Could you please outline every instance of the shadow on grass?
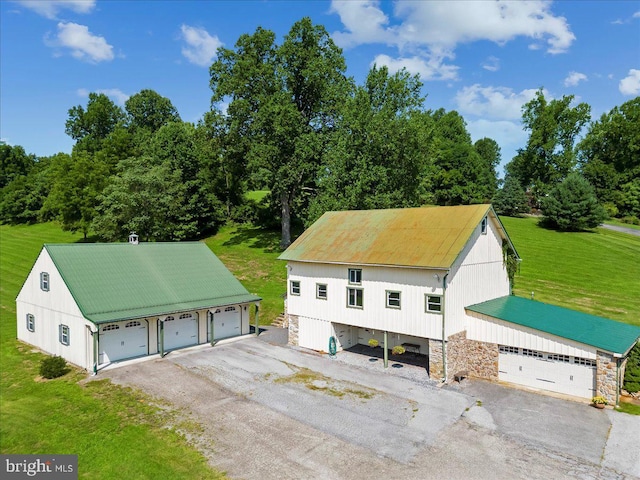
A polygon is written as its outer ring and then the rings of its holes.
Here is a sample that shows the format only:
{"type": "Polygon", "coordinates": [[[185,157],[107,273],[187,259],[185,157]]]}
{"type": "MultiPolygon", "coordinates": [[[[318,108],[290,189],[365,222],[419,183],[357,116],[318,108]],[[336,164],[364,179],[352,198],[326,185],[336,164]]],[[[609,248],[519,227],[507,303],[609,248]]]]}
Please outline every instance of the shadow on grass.
{"type": "Polygon", "coordinates": [[[597,227],[595,227],[592,229],[561,229],[551,221],[543,217],[536,223],[538,227],[548,231],[554,231],[560,233],[589,233],[598,234],[597,227]]]}
{"type": "Polygon", "coordinates": [[[279,245],[280,241],[279,231],[268,230],[250,225],[239,225],[235,227],[235,231],[231,234],[231,238],[222,244],[227,247],[240,245],[242,244],[252,248],[256,248],[261,249],[267,252],[276,252],[281,250],[279,245]]]}

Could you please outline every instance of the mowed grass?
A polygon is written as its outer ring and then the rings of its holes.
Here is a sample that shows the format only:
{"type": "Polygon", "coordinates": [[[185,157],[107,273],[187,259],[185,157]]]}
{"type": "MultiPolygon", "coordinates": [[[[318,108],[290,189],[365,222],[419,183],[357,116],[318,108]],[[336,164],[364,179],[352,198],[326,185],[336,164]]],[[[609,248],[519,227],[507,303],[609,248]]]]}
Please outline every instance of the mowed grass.
{"type": "Polygon", "coordinates": [[[40,453],[79,454],[79,478],[108,480],[137,479],[218,479],[226,477],[209,467],[204,456],[190,446],[183,436],[174,430],[175,418],[139,393],[114,385],[107,381],[83,382],[87,375],[83,370],[75,369],[60,379],[44,381],[38,378],[39,361],[45,356],[28,346],[16,341],[15,299],[41,248],[44,243],[65,243],[80,240],[81,236],[63,232],[54,223],[30,226],[0,227],[0,453],[33,454],[40,453]]]}
{"type": "Polygon", "coordinates": [[[500,217],[522,260],[520,272],[516,275],[514,293],[519,296],[530,298],[532,292],[537,300],[640,326],[640,237],[600,228],[593,232],[568,233],[549,230],[539,227],[537,218],[520,218],[500,217]]]}

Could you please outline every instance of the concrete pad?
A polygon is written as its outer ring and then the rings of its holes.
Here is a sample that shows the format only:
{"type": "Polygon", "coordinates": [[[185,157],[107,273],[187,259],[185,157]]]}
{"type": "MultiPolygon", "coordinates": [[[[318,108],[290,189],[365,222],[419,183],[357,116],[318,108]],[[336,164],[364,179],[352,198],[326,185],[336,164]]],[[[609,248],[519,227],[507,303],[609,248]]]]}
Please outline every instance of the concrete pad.
{"type": "Polygon", "coordinates": [[[640,478],[640,416],[631,415],[607,409],[606,413],[611,422],[611,428],[604,452],[604,456],[603,465],[613,469],[633,475],[640,478]]]}

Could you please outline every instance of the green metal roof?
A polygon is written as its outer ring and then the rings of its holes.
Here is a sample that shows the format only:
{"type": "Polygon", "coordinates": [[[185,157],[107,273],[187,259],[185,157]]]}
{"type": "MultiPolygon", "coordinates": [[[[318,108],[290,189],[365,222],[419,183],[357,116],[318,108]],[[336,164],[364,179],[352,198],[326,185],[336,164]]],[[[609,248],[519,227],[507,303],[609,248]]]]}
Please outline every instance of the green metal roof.
{"type": "Polygon", "coordinates": [[[44,245],[85,318],[97,324],[131,318],[137,318],[261,300],[257,296],[250,294],[204,243],[196,242],[179,243],[142,243],[135,245],[125,243],[103,244],[48,244],[44,245]]]}
{"type": "Polygon", "coordinates": [[[514,296],[505,296],[467,307],[465,309],[512,323],[520,325],[595,347],[604,351],[624,355],[632,348],[640,336],[640,327],[631,325],[557,306],[514,296]]]}
{"type": "Polygon", "coordinates": [[[278,259],[284,260],[308,262],[420,267],[424,268],[447,269],[452,265],[484,217],[489,214],[496,222],[503,237],[511,244],[504,228],[490,205],[461,206],[327,212],[302,234],[278,259]]]}

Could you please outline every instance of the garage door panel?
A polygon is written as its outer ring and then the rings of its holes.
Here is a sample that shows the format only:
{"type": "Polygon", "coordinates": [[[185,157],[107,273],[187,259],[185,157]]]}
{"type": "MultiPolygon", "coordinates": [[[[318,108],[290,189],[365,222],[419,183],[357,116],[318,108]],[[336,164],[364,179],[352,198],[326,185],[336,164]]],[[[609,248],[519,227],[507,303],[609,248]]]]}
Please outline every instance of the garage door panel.
{"type": "Polygon", "coordinates": [[[147,322],[135,320],[134,321],[122,322],[104,325],[100,328],[99,337],[99,364],[105,364],[120,360],[148,355],[148,331],[147,322]]]}
{"type": "Polygon", "coordinates": [[[166,351],[198,344],[198,329],[196,317],[190,313],[177,316],[169,316],[164,321],[164,350],[166,351]]]}
{"type": "Polygon", "coordinates": [[[501,346],[499,356],[499,380],[526,386],[584,398],[590,398],[594,395],[595,387],[595,368],[591,361],[562,355],[552,354],[501,346]]]}
{"type": "MultiPolygon", "coordinates": [[[[230,306],[216,309],[213,314],[213,321],[214,339],[223,339],[241,335],[241,311],[239,307],[235,306],[230,306]]],[[[208,334],[209,342],[211,339],[211,333],[209,330],[208,334]]]]}

